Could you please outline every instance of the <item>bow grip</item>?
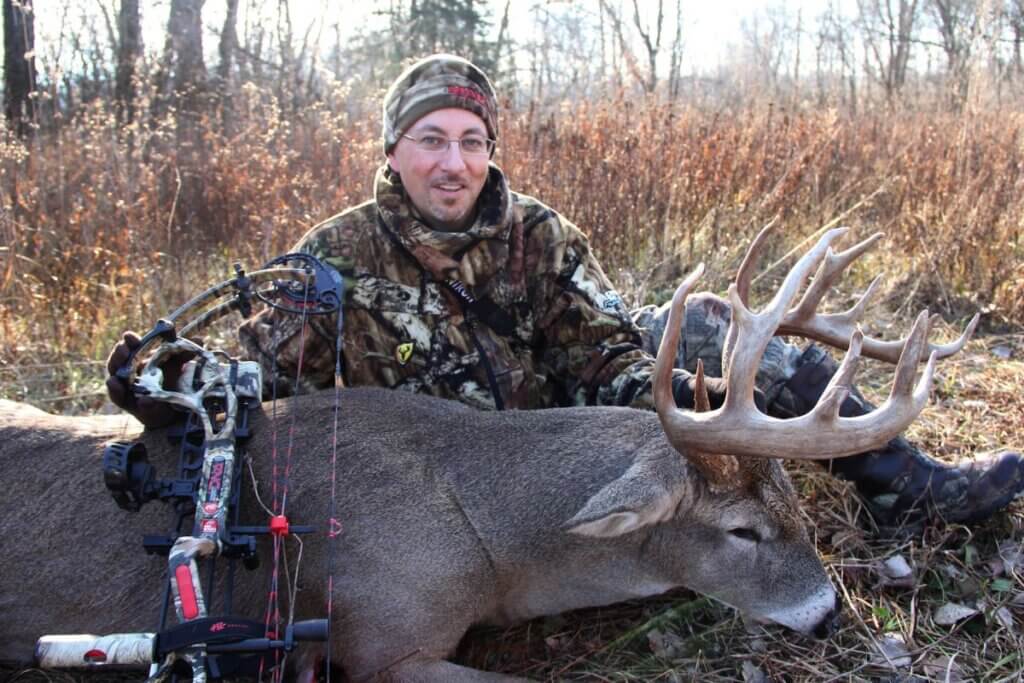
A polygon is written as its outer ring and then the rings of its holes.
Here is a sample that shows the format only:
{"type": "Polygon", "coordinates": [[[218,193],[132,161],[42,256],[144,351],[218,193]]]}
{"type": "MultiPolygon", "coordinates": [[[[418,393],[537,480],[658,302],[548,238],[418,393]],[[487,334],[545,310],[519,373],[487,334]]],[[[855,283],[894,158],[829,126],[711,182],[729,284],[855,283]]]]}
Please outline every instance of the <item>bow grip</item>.
{"type": "Polygon", "coordinates": [[[135,358],[144,350],[151,345],[154,340],[159,339],[167,342],[174,341],[177,337],[174,323],[166,319],[159,319],[152,329],[142,338],[139,345],[134,349],[130,350],[127,360],[117,370],[115,374],[120,380],[127,382],[131,379],[135,358]]]}

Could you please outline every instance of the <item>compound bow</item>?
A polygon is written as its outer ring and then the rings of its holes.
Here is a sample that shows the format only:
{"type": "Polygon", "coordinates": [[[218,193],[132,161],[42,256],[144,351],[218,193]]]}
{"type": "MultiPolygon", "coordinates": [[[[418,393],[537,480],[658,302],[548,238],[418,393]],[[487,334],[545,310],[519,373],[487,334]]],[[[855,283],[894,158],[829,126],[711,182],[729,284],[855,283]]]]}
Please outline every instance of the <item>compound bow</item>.
{"type": "MultiPolygon", "coordinates": [[[[230,561],[225,604],[229,611],[234,559],[241,559],[249,570],[258,566],[256,537],[273,536],[276,564],[281,538],[289,533],[311,533],[315,527],[290,524],[281,507],[264,527],[239,525],[240,469],[249,435],[249,413],[261,404],[262,378],[259,363],[234,359],[220,351],[212,351],[186,338],[235,310],[249,318],[254,299],[279,310],[303,316],[338,313],[339,372],[343,285],[340,274],[306,253],[280,256],[250,274],[236,264],[234,277],[205,290],[156,323],[116,373],[135,394],[183,408],[188,417],[169,431],[170,438],[181,445],[176,479],[157,479],[142,443],[117,441],[107,444],[103,458],[104,480],[118,506],[133,511],[155,498],[173,504],[175,519],[172,533],[144,536],[143,545],[147,552],[168,555],[168,576],[157,632],[101,636],[43,636],[37,646],[37,660],[45,668],[121,665],[150,665],[150,681],[170,680],[184,673],[199,683],[229,676],[254,677],[273,666],[301,640],[327,641],[329,617],[289,623],[283,633],[271,621],[271,607],[264,623],[224,614],[213,617],[208,614],[206,594],[213,590],[214,560],[222,555],[230,561]],[[177,387],[166,389],[161,367],[170,356],[186,352],[195,356],[185,364],[177,387]],[[206,592],[199,575],[199,561],[211,563],[206,592]],[[168,627],[167,616],[172,601],[179,623],[168,627]],[[191,533],[182,533],[188,518],[193,518],[191,533]],[[148,357],[140,369],[135,360],[148,357]]],[[[274,669],[280,677],[283,666],[274,669]]]]}

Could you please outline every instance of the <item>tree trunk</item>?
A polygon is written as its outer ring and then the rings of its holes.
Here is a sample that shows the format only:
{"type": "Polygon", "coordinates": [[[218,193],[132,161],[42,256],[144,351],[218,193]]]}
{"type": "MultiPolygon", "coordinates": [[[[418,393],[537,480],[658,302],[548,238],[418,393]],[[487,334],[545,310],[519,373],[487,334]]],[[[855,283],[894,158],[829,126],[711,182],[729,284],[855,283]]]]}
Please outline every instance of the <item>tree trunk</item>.
{"type": "Polygon", "coordinates": [[[135,100],[137,95],[135,85],[136,68],[143,50],[139,4],[138,0],[121,0],[117,29],[118,35],[116,76],[115,83],[116,114],[119,125],[126,125],[133,122],[135,113],[135,100]]]}
{"type": "Polygon", "coordinates": [[[634,16],[634,25],[642,40],[648,56],[648,74],[646,79],[642,84],[645,91],[649,94],[653,94],[656,89],[658,80],[656,67],[658,54],[660,49],[664,16],[664,0],[658,0],[658,9],[654,27],[649,27],[645,30],[641,19],[639,6],[637,0],[633,0],[634,16]]]}
{"type": "Polygon", "coordinates": [[[683,19],[682,0],[677,0],[676,7],[676,22],[674,39],[672,43],[669,73],[669,97],[670,101],[674,101],[680,96],[681,82],[681,67],[683,51],[683,19]]]}
{"type": "Polygon", "coordinates": [[[219,51],[220,62],[218,66],[218,78],[222,84],[229,81],[233,64],[234,54],[238,44],[237,29],[238,0],[227,0],[227,11],[220,38],[219,51]]]}
{"type": "Polygon", "coordinates": [[[168,25],[168,34],[172,43],[174,72],[173,85],[180,111],[192,114],[197,113],[202,109],[201,100],[206,83],[206,70],[203,56],[201,12],[205,0],[172,0],[168,25]]]}
{"type": "Polygon", "coordinates": [[[870,55],[873,68],[868,68],[865,60],[867,76],[874,78],[883,89],[888,106],[895,106],[905,85],[911,51],[917,39],[917,26],[920,12],[918,0],[858,0],[858,22],[861,28],[866,55],[870,55]]]}
{"type": "Polygon", "coordinates": [[[1024,43],[1024,0],[1011,0],[1009,8],[1009,19],[1013,36],[1012,40],[1013,70],[1017,79],[1024,73],[1024,59],[1022,59],[1022,43],[1024,43]]]}
{"type": "Polygon", "coordinates": [[[168,28],[168,42],[165,49],[165,68],[171,69],[170,78],[176,110],[176,165],[173,178],[164,178],[164,193],[173,197],[174,221],[169,227],[166,249],[172,253],[183,244],[200,237],[198,226],[202,224],[205,206],[202,178],[206,155],[206,146],[203,139],[207,91],[206,69],[203,58],[201,13],[204,0],[171,0],[168,28]]]}
{"type": "Polygon", "coordinates": [[[34,24],[31,4],[30,0],[24,0],[16,7],[13,0],[3,0],[4,40],[4,105],[5,117],[13,126],[19,136],[26,136],[30,130],[30,125],[35,119],[35,107],[32,95],[35,88],[36,78],[34,56],[34,24]]]}
{"type": "Polygon", "coordinates": [[[238,0],[227,0],[227,11],[223,28],[220,35],[219,54],[220,61],[218,65],[217,92],[221,105],[222,128],[226,134],[230,131],[232,122],[233,104],[232,98],[233,94],[232,73],[234,58],[238,45],[237,28],[238,0]]]}

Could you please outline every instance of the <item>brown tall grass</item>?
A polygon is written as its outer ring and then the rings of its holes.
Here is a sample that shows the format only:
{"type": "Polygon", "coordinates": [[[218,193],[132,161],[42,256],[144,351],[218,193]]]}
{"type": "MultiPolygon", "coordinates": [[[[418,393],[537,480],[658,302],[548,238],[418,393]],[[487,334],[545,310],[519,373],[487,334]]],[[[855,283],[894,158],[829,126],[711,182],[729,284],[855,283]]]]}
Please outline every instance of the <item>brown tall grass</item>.
{"type": "MultiPolygon", "coordinates": [[[[567,104],[557,111],[505,111],[497,162],[508,172],[513,188],[542,198],[588,232],[608,271],[637,298],[650,298],[687,263],[709,261],[712,288],[721,287],[754,230],[776,217],[784,229],[777,253],[838,218],[865,234],[880,228],[888,233],[887,249],[868,264],[904,275],[898,297],[922,296],[952,316],[983,307],[999,322],[1024,323],[1024,275],[1021,236],[1024,172],[1021,114],[863,113],[847,116],[829,110],[783,111],[769,104],[718,110],[636,99],[624,94],[613,100],[567,104]]],[[[49,394],[83,393],[66,378],[16,370],[56,363],[93,363],[102,358],[122,327],[143,328],[205,283],[221,276],[234,259],[252,266],[284,250],[315,223],[368,196],[373,169],[382,159],[376,106],[346,101],[347,92],[285,116],[270,91],[248,86],[235,99],[229,133],[216,113],[185,126],[173,113],[119,130],[107,110],[98,104],[59,126],[25,141],[4,132],[0,138],[0,228],[2,232],[0,383],[9,398],[39,395],[30,381],[47,381],[49,394]]]]}

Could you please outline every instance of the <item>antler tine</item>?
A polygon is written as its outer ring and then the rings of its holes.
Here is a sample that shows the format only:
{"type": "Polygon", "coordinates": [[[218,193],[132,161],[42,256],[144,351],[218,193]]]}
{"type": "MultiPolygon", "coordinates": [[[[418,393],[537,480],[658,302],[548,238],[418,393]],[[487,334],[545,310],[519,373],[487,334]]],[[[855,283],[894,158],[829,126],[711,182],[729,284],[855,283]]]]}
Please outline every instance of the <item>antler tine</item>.
{"type": "Polygon", "coordinates": [[[884,234],[878,232],[848,249],[837,254],[830,249],[800,302],[794,309],[787,314],[787,319],[791,316],[798,319],[813,315],[822,298],[840,277],[848,266],[876,243],[884,234]]]}
{"type": "Polygon", "coordinates": [[[864,292],[850,309],[840,315],[846,319],[854,323],[859,322],[866,309],[868,301],[872,298],[882,279],[882,275],[876,275],[869,284],[864,292]]]}
{"type": "MultiPolygon", "coordinates": [[[[788,312],[779,326],[777,334],[801,336],[818,341],[844,350],[880,281],[880,276],[876,277],[852,308],[840,314],[820,314],[815,311],[823,297],[850,264],[875,244],[883,234],[879,232],[837,255],[829,252],[798,305],[788,312]]],[[[886,341],[864,336],[862,350],[864,356],[896,364],[901,357],[907,338],[894,341],[886,341]]],[[[979,319],[976,314],[956,341],[943,344],[927,344],[928,353],[934,351],[940,360],[959,352],[971,337],[979,319]]],[[[922,350],[919,360],[923,360],[929,355],[922,350]]]]}
{"type": "Polygon", "coordinates": [[[704,263],[700,263],[681,283],[674,294],[667,323],[659,346],[652,377],[652,392],[658,413],[675,409],[676,405],[672,390],[672,377],[677,350],[683,322],[685,302],[691,288],[704,272],[704,263]]]}
{"type": "Polygon", "coordinates": [[[863,339],[863,332],[858,328],[850,339],[849,349],[836,373],[832,377],[814,409],[822,419],[833,419],[838,418],[841,405],[852,389],[852,381],[858,367],[863,339]]]}
{"type": "MultiPolygon", "coordinates": [[[[872,288],[869,289],[855,307],[842,314],[819,314],[807,322],[797,325],[787,319],[779,328],[778,335],[793,335],[815,340],[840,349],[847,348],[847,339],[844,335],[847,331],[853,329],[861,313],[862,302],[868,298],[872,288]]],[[[885,341],[865,336],[862,351],[864,356],[894,364],[899,361],[902,351],[907,341],[907,337],[897,340],[885,341]]],[[[918,360],[925,360],[930,352],[934,352],[939,360],[949,357],[959,352],[971,338],[980,319],[980,315],[976,314],[968,323],[957,339],[943,344],[929,343],[918,360]]],[[[941,316],[935,315],[931,321],[931,327],[941,316]]]]}
{"type": "Polygon", "coordinates": [[[738,295],[745,305],[749,303],[749,290],[753,272],[757,265],[764,242],[777,221],[772,220],[761,229],[749,247],[737,272],[735,280],[738,295]]]}
{"type": "Polygon", "coordinates": [[[723,351],[723,369],[728,381],[725,406],[736,405],[754,406],[754,383],[760,360],[768,343],[779,327],[784,316],[810,273],[824,257],[832,241],[847,232],[847,228],[836,228],[825,233],[813,248],[806,253],[790,270],[776,294],[760,313],[753,314],[739,297],[739,285],[735,283],[729,287],[729,296],[732,307],[732,320],[723,351]]]}
{"type": "MultiPolygon", "coordinates": [[[[928,344],[927,337],[930,325],[930,317],[927,310],[923,310],[918,316],[911,331],[906,339],[906,343],[896,368],[895,376],[890,394],[890,400],[898,396],[909,396],[913,387],[917,365],[928,344]]],[[[930,356],[929,361],[935,356],[934,351],[930,356]]]]}
{"type": "Polygon", "coordinates": [[[702,360],[698,359],[696,367],[694,393],[694,410],[697,412],[707,412],[711,410],[710,401],[705,381],[704,369],[702,360]]]}

